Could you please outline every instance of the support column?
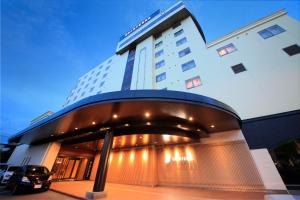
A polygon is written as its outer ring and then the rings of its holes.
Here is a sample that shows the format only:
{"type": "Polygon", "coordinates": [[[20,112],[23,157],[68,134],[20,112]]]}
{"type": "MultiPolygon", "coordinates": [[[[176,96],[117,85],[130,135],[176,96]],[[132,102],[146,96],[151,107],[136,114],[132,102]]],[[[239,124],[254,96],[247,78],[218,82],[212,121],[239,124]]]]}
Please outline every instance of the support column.
{"type": "Polygon", "coordinates": [[[106,196],[106,194],[104,191],[106,181],[106,177],[108,168],[109,156],[113,141],[113,133],[112,131],[108,131],[105,136],[104,141],[103,147],[102,149],[99,163],[95,180],[93,188],[93,192],[87,192],[86,195],[87,199],[98,199],[102,198],[106,196]]]}

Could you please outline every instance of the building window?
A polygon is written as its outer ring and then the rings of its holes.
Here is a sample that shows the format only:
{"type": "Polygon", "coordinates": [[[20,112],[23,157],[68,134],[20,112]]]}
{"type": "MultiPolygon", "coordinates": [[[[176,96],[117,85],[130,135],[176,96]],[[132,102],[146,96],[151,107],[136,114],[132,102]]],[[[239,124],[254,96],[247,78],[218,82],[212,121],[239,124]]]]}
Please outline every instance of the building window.
{"type": "Polygon", "coordinates": [[[171,27],[174,29],[180,26],[181,24],[182,23],[178,22],[176,23],[171,27]]]}
{"type": "Polygon", "coordinates": [[[284,51],[290,56],[292,56],[300,53],[300,47],[296,44],[289,46],[285,48],[283,48],[283,52],[284,51]]]}
{"type": "Polygon", "coordinates": [[[105,70],[108,70],[110,67],[111,66],[107,66],[105,70]]]}
{"type": "Polygon", "coordinates": [[[259,35],[264,39],[266,39],[281,33],[285,31],[285,29],[284,29],[278,25],[272,25],[274,26],[269,27],[258,32],[259,35]]]}
{"type": "Polygon", "coordinates": [[[85,92],[82,92],[81,97],[85,95],[85,92]]]}
{"type": "Polygon", "coordinates": [[[164,73],[166,72],[162,73],[156,76],[156,82],[158,82],[162,81],[166,79],[166,73],[164,73]]]}
{"type": "Polygon", "coordinates": [[[101,94],[102,92],[103,91],[98,91],[97,94],[101,94]]]}
{"type": "Polygon", "coordinates": [[[190,53],[191,53],[191,52],[190,48],[186,48],[178,52],[179,57],[182,57],[190,53]]]}
{"type": "Polygon", "coordinates": [[[97,80],[96,78],[93,82],[94,85],[97,81],[97,80]]]}
{"type": "Polygon", "coordinates": [[[163,42],[164,41],[161,41],[155,44],[155,48],[157,48],[161,46],[162,46],[163,42]]]}
{"type": "Polygon", "coordinates": [[[103,80],[100,84],[100,88],[101,87],[103,86],[105,82],[103,80]]]}
{"type": "Polygon", "coordinates": [[[98,76],[99,76],[100,72],[100,71],[95,75],[98,76]]]}
{"type": "Polygon", "coordinates": [[[111,63],[112,59],[111,59],[107,62],[110,63],[111,63]]]}
{"type": "Polygon", "coordinates": [[[179,46],[187,42],[187,41],[186,37],[185,37],[177,41],[176,42],[176,46],[179,46]]]}
{"type": "Polygon", "coordinates": [[[107,74],[106,72],[103,76],[104,79],[107,75],[107,74]]]}
{"type": "Polygon", "coordinates": [[[91,73],[92,75],[94,73],[94,69],[91,73]]]}
{"type": "Polygon", "coordinates": [[[164,51],[162,50],[159,51],[155,53],[155,58],[159,57],[159,56],[163,55],[164,51]]]}
{"type": "Polygon", "coordinates": [[[160,90],[167,90],[167,87],[163,88],[160,90]]]}
{"type": "Polygon", "coordinates": [[[174,33],[174,37],[178,37],[179,35],[183,34],[184,30],[183,32],[183,29],[180,29],[180,30],[174,33]]]}
{"type": "Polygon", "coordinates": [[[84,85],[85,82],[84,81],[80,84],[83,85],[84,85]]]}
{"type": "Polygon", "coordinates": [[[77,98],[77,97],[76,95],[73,100],[74,102],[77,98]]]}
{"type": "Polygon", "coordinates": [[[183,72],[193,68],[197,66],[196,65],[194,61],[195,60],[190,60],[192,61],[189,61],[181,65],[182,69],[183,72]]]}
{"type": "Polygon", "coordinates": [[[85,87],[86,88],[90,85],[88,84],[86,84],[85,87]]]}
{"type": "Polygon", "coordinates": [[[92,78],[93,77],[89,77],[88,81],[90,81],[92,78]]]}
{"type": "Polygon", "coordinates": [[[195,76],[197,77],[194,77],[185,81],[186,87],[188,89],[189,89],[200,86],[201,85],[201,81],[199,76],[195,76]]]}
{"type": "Polygon", "coordinates": [[[162,67],[165,66],[165,62],[166,61],[162,60],[160,61],[155,64],[155,68],[157,69],[162,67]]]}
{"type": "Polygon", "coordinates": [[[102,69],[103,66],[101,65],[100,64],[99,69],[102,69]]]}
{"type": "Polygon", "coordinates": [[[90,88],[90,92],[91,92],[95,89],[94,88],[95,87],[90,88]]]}
{"type": "Polygon", "coordinates": [[[154,37],[155,40],[159,39],[162,35],[162,33],[157,33],[159,34],[155,34],[154,37]]]}
{"type": "Polygon", "coordinates": [[[244,71],[246,71],[246,69],[242,63],[235,65],[231,67],[234,73],[236,74],[240,73],[244,71]]]}
{"type": "Polygon", "coordinates": [[[218,49],[217,50],[217,51],[219,55],[219,56],[223,56],[227,54],[229,54],[237,50],[235,46],[231,43],[218,49]]]}
{"type": "Polygon", "coordinates": [[[77,93],[79,93],[81,89],[80,87],[77,91],[77,93]]]}

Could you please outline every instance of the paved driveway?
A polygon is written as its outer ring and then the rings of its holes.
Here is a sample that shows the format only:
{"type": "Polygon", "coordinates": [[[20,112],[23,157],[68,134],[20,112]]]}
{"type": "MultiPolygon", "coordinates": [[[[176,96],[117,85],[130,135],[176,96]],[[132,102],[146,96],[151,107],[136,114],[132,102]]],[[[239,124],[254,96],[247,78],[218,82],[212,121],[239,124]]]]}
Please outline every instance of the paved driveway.
{"type": "Polygon", "coordinates": [[[77,199],[55,192],[51,191],[34,193],[25,194],[15,195],[11,195],[10,192],[1,187],[0,190],[0,199],[3,200],[75,200],[77,199]]]}

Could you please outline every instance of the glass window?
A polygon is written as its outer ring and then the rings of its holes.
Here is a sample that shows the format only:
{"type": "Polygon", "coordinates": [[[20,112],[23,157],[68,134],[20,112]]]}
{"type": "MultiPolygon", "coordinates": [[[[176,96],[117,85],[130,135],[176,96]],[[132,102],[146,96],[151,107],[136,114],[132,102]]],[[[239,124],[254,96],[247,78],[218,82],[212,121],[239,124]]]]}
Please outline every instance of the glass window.
{"type": "Polygon", "coordinates": [[[104,67],[101,65],[100,64],[99,69],[102,69],[104,67]]]}
{"type": "Polygon", "coordinates": [[[84,81],[80,84],[83,85],[84,85],[85,82],[84,81]]]}
{"type": "Polygon", "coordinates": [[[181,29],[173,34],[175,35],[173,36],[177,37],[182,34],[183,34],[184,30],[183,32],[183,29],[181,29]]]}
{"type": "Polygon", "coordinates": [[[164,73],[166,72],[162,73],[156,76],[156,82],[158,82],[162,81],[166,79],[166,73],[164,73]]]}
{"type": "Polygon", "coordinates": [[[189,47],[187,48],[186,48],[178,52],[179,57],[182,57],[190,53],[191,53],[191,51],[189,47]]]}
{"type": "Polygon", "coordinates": [[[82,92],[81,97],[85,95],[85,92],[82,92]]]}
{"type": "Polygon", "coordinates": [[[195,60],[190,60],[192,61],[189,61],[181,65],[182,69],[183,72],[193,68],[197,66],[196,65],[194,61],[195,60]]]}
{"type": "Polygon", "coordinates": [[[185,37],[177,41],[176,42],[176,46],[179,46],[187,42],[187,41],[186,37],[185,37]]]}
{"type": "Polygon", "coordinates": [[[97,81],[97,80],[96,78],[93,82],[94,85],[97,81]]]}
{"type": "Polygon", "coordinates": [[[107,75],[107,74],[106,72],[103,76],[104,79],[107,75]]]}
{"type": "Polygon", "coordinates": [[[86,88],[90,85],[88,84],[86,84],[85,87],[86,88]]]}
{"type": "Polygon", "coordinates": [[[95,87],[90,88],[90,92],[91,92],[95,89],[94,88],[95,87]]]}
{"type": "Polygon", "coordinates": [[[167,87],[163,88],[160,90],[167,90],[167,87]]]}
{"type": "Polygon", "coordinates": [[[88,81],[90,81],[92,78],[93,77],[89,77],[88,81]]]}
{"type": "Polygon", "coordinates": [[[94,73],[94,69],[91,73],[92,75],[94,73]]]}
{"type": "Polygon", "coordinates": [[[290,56],[292,56],[300,53],[300,47],[296,44],[289,46],[285,48],[283,48],[283,52],[284,51],[290,56]]]}
{"type": "Polygon", "coordinates": [[[227,54],[229,54],[237,50],[235,46],[231,43],[227,45],[217,49],[217,51],[219,55],[219,56],[223,56],[227,54]]]}
{"type": "Polygon", "coordinates": [[[171,27],[174,29],[180,26],[181,24],[182,23],[178,22],[176,23],[171,27]]]}
{"type": "Polygon", "coordinates": [[[77,97],[76,95],[73,99],[74,102],[77,98],[77,97]]]}
{"type": "Polygon", "coordinates": [[[195,76],[197,77],[194,77],[185,81],[186,87],[188,89],[189,89],[200,86],[201,85],[201,81],[199,76],[195,76]]]}
{"type": "Polygon", "coordinates": [[[98,76],[99,76],[100,72],[100,71],[95,75],[98,76]]]}
{"type": "Polygon", "coordinates": [[[286,31],[284,30],[286,29],[284,29],[278,25],[274,25],[270,27],[269,27],[258,32],[259,35],[264,39],[266,39],[281,33],[286,31]]]}
{"type": "Polygon", "coordinates": [[[80,87],[77,91],[77,93],[79,93],[81,89],[80,87]]]}
{"type": "Polygon", "coordinates": [[[155,57],[159,57],[159,56],[163,55],[164,51],[162,50],[159,51],[155,53],[155,57]]]}
{"type": "Polygon", "coordinates": [[[102,92],[103,91],[98,91],[97,94],[101,94],[102,92]]]}
{"type": "Polygon", "coordinates": [[[110,67],[111,66],[107,66],[105,70],[108,70],[110,67]]]}
{"type": "Polygon", "coordinates": [[[155,68],[157,69],[163,67],[165,65],[165,61],[163,60],[160,61],[155,64],[155,68]]]}
{"type": "Polygon", "coordinates": [[[231,67],[233,71],[235,74],[240,73],[244,71],[246,71],[246,69],[242,63],[235,65],[231,67]]]}
{"type": "Polygon", "coordinates": [[[110,63],[111,63],[112,59],[111,59],[107,62],[110,63]]]}
{"type": "Polygon", "coordinates": [[[155,44],[155,48],[157,48],[161,46],[162,46],[163,42],[164,41],[161,41],[155,44]]]}
{"type": "Polygon", "coordinates": [[[100,88],[101,87],[103,86],[105,82],[103,80],[100,84],[100,88]]]}

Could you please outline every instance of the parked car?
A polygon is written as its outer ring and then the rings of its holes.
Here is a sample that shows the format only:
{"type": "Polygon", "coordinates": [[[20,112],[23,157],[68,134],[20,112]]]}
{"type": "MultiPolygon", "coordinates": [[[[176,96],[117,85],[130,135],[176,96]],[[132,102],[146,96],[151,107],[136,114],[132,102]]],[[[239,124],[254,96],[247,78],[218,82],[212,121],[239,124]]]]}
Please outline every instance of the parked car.
{"type": "Polygon", "coordinates": [[[0,163],[0,183],[2,181],[4,174],[8,167],[8,164],[4,163],[0,163]]]}
{"type": "Polygon", "coordinates": [[[1,180],[0,185],[4,185],[7,184],[8,180],[9,180],[16,170],[20,168],[20,166],[8,166],[5,171],[4,170],[3,176],[1,180]]]}
{"type": "Polygon", "coordinates": [[[27,165],[23,166],[17,170],[15,172],[9,180],[7,184],[7,188],[11,191],[12,194],[16,194],[20,192],[24,192],[38,190],[42,190],[47,191],[49,188],[51,184],[52,174],[46,167],[37,165],[27,165]]]}

